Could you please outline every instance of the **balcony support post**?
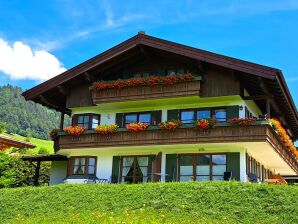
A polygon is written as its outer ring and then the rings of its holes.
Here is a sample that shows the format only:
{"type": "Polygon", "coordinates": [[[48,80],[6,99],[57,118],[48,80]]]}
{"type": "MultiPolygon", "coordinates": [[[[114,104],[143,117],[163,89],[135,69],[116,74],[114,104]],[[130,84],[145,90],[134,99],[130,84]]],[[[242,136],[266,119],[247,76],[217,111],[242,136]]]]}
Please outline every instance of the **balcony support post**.
{"type": "Polygon", "coordinates": [[[64,126],[64,122],[65,112],[63,109],[61,112],[60,125],[60,131],[63,131],[64,126]]]}

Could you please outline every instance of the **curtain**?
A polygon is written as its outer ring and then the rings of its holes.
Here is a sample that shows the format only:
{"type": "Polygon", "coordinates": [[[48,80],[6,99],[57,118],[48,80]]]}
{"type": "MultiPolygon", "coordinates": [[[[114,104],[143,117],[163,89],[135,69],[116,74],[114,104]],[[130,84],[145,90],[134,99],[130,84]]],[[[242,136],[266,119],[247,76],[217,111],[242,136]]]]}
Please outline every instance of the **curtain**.
{"type": "Polygon", "coordinates": [[[148,168],[149,158],[147,157],[138,157],[137,160],[138,163],[141,171],[143,175],[143,182],[147,182],[148,174],[148,168]]]}
{"type": "Polygon", "coordinates": [[[134,158],[132,157],[124,157],[123,160],[122,175],[122,176],[126,176],[131,168],[132,164],[133,166],[134,158]]]}

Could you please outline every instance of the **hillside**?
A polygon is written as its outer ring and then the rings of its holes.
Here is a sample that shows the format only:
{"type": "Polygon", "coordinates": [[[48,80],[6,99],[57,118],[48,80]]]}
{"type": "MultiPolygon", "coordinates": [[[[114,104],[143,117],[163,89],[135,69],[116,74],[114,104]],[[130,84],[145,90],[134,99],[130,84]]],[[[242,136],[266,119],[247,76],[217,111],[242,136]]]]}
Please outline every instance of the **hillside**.
{"type": "Polygon", "coordinates": [[[298,204],[297,200],[298,186],[278,186],[238,183],[240,182],[190,182],[186,183],[163,183],[131,185],[120,184],[108,185],[60,185],[52,187],[0,189],[0,219],[4,223],[272,223],[298,223],[298,204]]]}
{"type": "MultiPolygon", "coordinates": [[[[23,96],[21,96],[22,91],[19,87],[15,87],[8,85],[0,87],[0,122],[4,122],[8,133],[15,133],[24,136],[30,136],[41,139],[49,139],[49,132],[54,128],[59,127],[60,114],[41,105],[31,102],[26,101],[23,96]]],[[[69,118],[66,117],[65,121],[69,124],[69,118]]]]}

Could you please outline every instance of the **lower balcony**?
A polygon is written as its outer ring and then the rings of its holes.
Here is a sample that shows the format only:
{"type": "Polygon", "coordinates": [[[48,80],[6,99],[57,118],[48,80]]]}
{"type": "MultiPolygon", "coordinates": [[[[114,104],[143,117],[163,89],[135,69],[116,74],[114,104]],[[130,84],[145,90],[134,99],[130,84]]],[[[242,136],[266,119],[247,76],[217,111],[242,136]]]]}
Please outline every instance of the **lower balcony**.
{"type": "Polygon", "coordinates": [[[142,132],[130,132],[123,128],[119,129],[117,133],[109,135],[101,135],[93,131],[87,131],[79,137],[74,137],[62,132],[59,133],[54,145],[57,153],[58,149],[61,152],[68,149],[103,148],[119,147],[140,146],[161,146],[165,145],[202,144],[216,143],[243,144],[243,147],[249,147],[257,153],[260,153],[260,157],[266,157],[270,162],[270,157],[275,151],[276,157],[285,161],[294,172],[298,173],[298,162],[294,156],[281,141],[276,133],[270,125],[266,121],[262,121],[250,126],[233,126],[224,123],[218,124],[211,130],[203,132],[200,131],[192,125],[185,125],[173,131],[163,130],[157,127],[150,127],[146,130],[142,132]],[[266,148],[267,154],[262,153],[263,148],[266,148]],[[267,151],[269,147],[271,151],[267,151]]]}

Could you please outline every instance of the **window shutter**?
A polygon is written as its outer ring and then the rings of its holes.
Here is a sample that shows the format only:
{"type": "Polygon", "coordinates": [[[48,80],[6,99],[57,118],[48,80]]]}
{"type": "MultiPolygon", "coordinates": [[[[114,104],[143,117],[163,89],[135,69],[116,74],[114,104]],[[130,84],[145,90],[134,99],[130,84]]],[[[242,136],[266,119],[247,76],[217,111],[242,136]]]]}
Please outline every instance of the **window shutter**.
{"type": "Polygon", "coordinates": [[[73,175],[73,171],[74,159],[75,158],[71,157],[68,159],[68,176],[72,176],[73,175]]]}
{"type": "Polygon", "coordinates": [[[77,125],[78,121],[78,115],[73,115],[72,118],[72,126],[73,126],[77,125]]]}
{"type": "Polygon", "coordinates": [[[113,156],[112,172],[111,182],[113,183],[117,183],[121,182],[119,180],[120,178],[119,177],[120,173],[119,175],[120,163],[121,160],[120,156],[113,156]]]}
{"type": "Polygon", "coordinates": [[[177,154],[167,154],[166,157],[166,174],[167,174],[166,178],[166,182],[177,181],[177,154]]]}
{"type": "Polygon", "coordinates": [[[239,118],[239,107],[238,105],[236,106],[232,106],[226,107],[227,120],[233,118],[239,118]]]}
{"type": "Polygon", "coordinates": [[[117,113],[116,116],[116,123],[119,127],[123,127],[123,113],[117,113]]]}
{"type": "Polygon", "coordinates": [[[234,152],[232,153],[227,153],[227,172],[232,172],[232,179],[240,180],[240,153],[234,152]]]}
{"type": "Polygon", "coordinates": [[[179,110],[177,109],[173,109],[175,110],[168,110],[167,113],[167,120],[178,119],[179,119],[179,110]]]}
{"type": "Polygon", "coordinates": [[[158,125],[161,121],[162,111],[160,110],[158,111],[153,111],[151,112],[152,118],[152,125],[158,125]]]}

